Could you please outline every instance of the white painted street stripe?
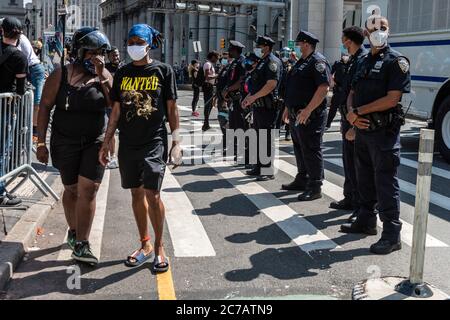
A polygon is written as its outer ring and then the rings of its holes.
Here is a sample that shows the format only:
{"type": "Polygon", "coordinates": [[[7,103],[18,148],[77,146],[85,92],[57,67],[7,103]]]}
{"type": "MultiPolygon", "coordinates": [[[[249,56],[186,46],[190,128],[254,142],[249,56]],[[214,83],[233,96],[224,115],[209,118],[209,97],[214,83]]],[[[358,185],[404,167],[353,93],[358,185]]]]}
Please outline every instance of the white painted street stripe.
{"type": "Polygon", "coordinates": [[[269,192],[256,182],[251,182],[244,184],[241,183],[241,178],[249,178],[237,169],[236,171],[230,163],[218,162],[207,163],[220,174],[225,179],[250,200],[257,208],[269,218],[298,245],[300,249],[306,252],[317,250],[340,248],[339,246],[298,213],[278,199],[273,194],[269,192]]]}
{"type": "MultiPolygon", "coordinates": [[[[324,194],[325,194],[334,200],[341,200],[343,197],[343,189],[340,187],[324,179],[322,189],[324,194]]],[[[413,226],[404,220],[400,220],[403,224],[401,233],[402,241],[406,243],[407,245],[412,246],[413,226]]],[[[280,170],[284,172],[293,177],[295,177],[297,173],[297,167],[289,163],[284,160],[275,160],[275,166],[280,170]]],[[[448,247],[447,244],[439,240],[428,234],[427,233],[426,246],[429,247],[448,247]]],[[[414,207],[411,206],[401,201],[401,212],[402,212],[414,215],[414,207]]],[[[382,229],[382,222],[378,219],[378,226],[382,229]]],[[[325,170],[325,176],[331,173],[327,170],[325,170]]]]}
{"type": "MultiPolygon", "coordinates": [[[[93,222],[89,239],[91,247],[92,252],[98,259],[100,262],[102,240],[105,217],[106,211],[110,177],[110,170],[106,170],[101,184],[97,194],[96,210],[93,222]]],[[[64,261],[71,260],[71,256],[72,252],[67,244],[67,232],[62,243],[64,243],[58,255],[57,261],[64,261]]]]}
{"type": "Polygon", "coordinates": [[[167,168],[163,184],[161,194],[166,210],[166,219],[174,250],[175,257],[198,257],[215,256],[216,254],[214,249],[206,232],[189,199],[171,172],[167,168]]]}
{"type": "MultiPolygon", "coordinates": [[[[431,203],[447,210],[450,210],[450,198],[447,197],[435,192],[431,191],[430,194],[430,201],[431,203]]],[[[409,194],[415,197],[416,193],[416,186],[409,182],[399,179],[399,184],[401,191],[409,194]]],[[[342,159],[338,158],[328,158],[324,160],[338,166],[342,168],[343,164],[342,159]]]]}

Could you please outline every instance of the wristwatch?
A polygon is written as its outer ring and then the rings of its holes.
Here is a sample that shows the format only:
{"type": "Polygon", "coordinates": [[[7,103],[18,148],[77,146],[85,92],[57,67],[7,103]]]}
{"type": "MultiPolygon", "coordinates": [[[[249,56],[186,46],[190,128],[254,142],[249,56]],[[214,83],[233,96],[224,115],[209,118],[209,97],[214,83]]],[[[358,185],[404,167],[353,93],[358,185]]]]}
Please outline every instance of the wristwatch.
{"type": "Polygon", "coordinates": [[[37,148],[42,147],[46,147],[46,143],[38,143],[37,146],[37,148]]]}

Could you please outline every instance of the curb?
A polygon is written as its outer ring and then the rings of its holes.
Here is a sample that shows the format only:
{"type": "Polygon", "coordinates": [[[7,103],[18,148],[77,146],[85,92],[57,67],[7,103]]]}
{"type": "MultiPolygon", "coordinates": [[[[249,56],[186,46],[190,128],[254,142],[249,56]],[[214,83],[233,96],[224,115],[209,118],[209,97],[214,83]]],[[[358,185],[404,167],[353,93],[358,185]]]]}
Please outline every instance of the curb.
{"type": "MultiPolygon", "coordinates": [[[[11,230],[0,245],[0,291],[4,291],[7,284],[13,275],[14,271],[20,263],[26,252],[26,250],[32,243],[35,237],[37,228],[41,227],[48,215],[56,203],[56,200],[49,195],[30,207],[11,230]]],[[[60,179],[57,177],[50,187],[59,195],[62,191],[63,187],[60,179]]]]}

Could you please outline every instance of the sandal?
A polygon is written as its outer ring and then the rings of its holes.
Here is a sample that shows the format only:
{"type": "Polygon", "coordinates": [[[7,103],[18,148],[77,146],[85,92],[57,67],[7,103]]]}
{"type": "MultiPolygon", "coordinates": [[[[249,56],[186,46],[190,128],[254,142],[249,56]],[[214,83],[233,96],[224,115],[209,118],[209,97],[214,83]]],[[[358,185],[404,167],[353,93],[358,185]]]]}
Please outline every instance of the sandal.
{"type": "Polygon", "coordinates": [[[169,262],[168,258],[160,256],[156,256],[153,263],[153,268],[154,272],[159,273],[165,272],[168,271],[169,267],[169,262]]]}
{"type": "Polygon", "coordinates": [[[126,262],[125,260],[125,265],[129,267],[136,267],[141,265],[152,257],[154,252],[152,251],[146,255],[144,254],[143,249],[139,249],[135,251],[129,256],[128,256],[126,262]],[[131,261],[132,258],[135,261],[131,261]]]}

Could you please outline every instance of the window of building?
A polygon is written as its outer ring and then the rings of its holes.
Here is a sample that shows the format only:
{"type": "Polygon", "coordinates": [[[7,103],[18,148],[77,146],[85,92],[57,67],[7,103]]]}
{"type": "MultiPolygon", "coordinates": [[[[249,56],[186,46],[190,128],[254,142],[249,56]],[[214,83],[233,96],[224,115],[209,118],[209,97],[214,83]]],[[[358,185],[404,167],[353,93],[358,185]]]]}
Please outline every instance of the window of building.
{"type": "Polygon", "coordinates": [[[390,0],[388,7],[388,18],[390,22],[391,32],[392,34],[401,33],[418,32],[438,30],[450,30],[450,0],[429,0],[425,1],[419,0],[390,0]]]}

